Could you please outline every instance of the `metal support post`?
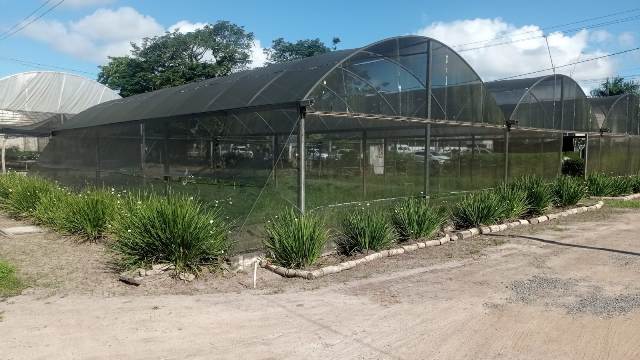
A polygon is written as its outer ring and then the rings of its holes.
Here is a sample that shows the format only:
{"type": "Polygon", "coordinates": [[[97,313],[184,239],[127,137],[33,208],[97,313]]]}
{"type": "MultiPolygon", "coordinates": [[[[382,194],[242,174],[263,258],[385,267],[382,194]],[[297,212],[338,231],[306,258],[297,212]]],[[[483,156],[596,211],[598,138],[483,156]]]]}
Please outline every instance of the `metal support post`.
{"type": "Polygon", "coordinates": [[[298,155],[298,208],[301,214],[305,214],[305,200],[306,164],[305,160],[306,156],[305,151],[305,107],[299,107],[298,118],[298,138],[297,136],[298,155]]]}

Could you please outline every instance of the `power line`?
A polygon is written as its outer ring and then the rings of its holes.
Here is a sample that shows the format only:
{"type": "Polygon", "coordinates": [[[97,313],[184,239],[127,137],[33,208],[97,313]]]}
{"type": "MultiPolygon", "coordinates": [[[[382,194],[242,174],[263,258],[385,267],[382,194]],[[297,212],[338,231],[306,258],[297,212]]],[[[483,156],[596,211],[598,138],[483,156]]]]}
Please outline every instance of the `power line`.
{"type": "Polygon", "coordinates": [[[619,74],[608,77],[587,79],[577,80],[576,81],[576,82],[583,83],[600,83],[613,78],[618,77],[624,78],[626,80],[634,80],[638,78],[640,78],[640,74],[632,74],[628,75],[619,74]]]}
{"type": "MultiPolygon", "coordinates": [[[[600,56],[590,58],[562,65],[556,66],[555,67],[556,70],[562,68],[564,68],[578,64],[599,60],[601,59],[619,55],[628,53],[640,50],[640,47],[624,50],[600,56]]],[[[513,79],[518,78],[524,76],[536,74],[543,72],[551,71],[555,69],[552,67],[520,74],[502,78],[494,80],[492,81],[499,81],[513,79]]]]}
{"type": "Polygon", "coordinates": [[[46,15],[62,4],[65,0],[60,0],[60,1],[56,3],[50,7],[45,11],[39,15],[35,17],[26,23],[10,32],[1,36],[0,37],[0,41],[4,40],[14,35],[22,30],[28,26],[46,15]]]}
{"type": "Polygon", "coordinates": [[[601,16],[575,21],[573,22],[545,27],[520,33],[514,32],[490,39],[482,40],[454,45],[450,46],[453,48],[460,47],[468,45],[472,45],[480,43],[488,42],[513,36],[519,36],[537,32],[550,30],[578,24],[606,18],[613,17],[619,15],[632,13],[640,11],[640,7],[627,10],[613,13],[601,16]]]}
{"type": "Polygon", "coordinates": [[[1,33],[0,32],[0,37],[1,37],[10,32],[25,22],[40,10],[52,1],[53,0],[47,0],[43,3],[37,8],[30,13],[24,18],[6,30],[1,33]]]}
{"type": "Polygon", "coordinates": [[[8,61],[18,63],[24,66],[39,68],[44,69],[54,69],[72,72],[85,74],[94,76],[98,75],[95,73],[81,70],[70,68],[47,64],[40,63],[21,59],[5,57],[0,57],[0,61],[8,61]]]}
{"type": "MultiPolygon", "coordinates": [[[[596,24],[584,27],[570,29],[560,32],[564,34],[569,34],[578,32],[584,30],[591,29],[633,21],[640,20],[640,15],[636,15],[629,17],[596,24]]],[[[458,53],[472,51],[481,49],[495,47],[515,43],[538,39],[546,38],[546,35],[539,35],[531,37],[518,39],[491,44],[475,47],[457,50],[458,53]]]]}

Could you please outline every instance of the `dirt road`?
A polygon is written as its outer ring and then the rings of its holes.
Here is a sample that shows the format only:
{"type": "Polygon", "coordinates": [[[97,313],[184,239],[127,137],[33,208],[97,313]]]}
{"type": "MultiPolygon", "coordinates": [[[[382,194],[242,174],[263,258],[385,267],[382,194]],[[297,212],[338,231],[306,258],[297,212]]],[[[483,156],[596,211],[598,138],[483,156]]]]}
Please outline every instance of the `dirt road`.
{"type": "Polygon", "coordinates": [[[620,212],[606,218],[585,220],[578,217],[504,237],[472,241],[508,240],[498,246],[484,247],[479,253],[463,256],[429,258],[432,253],[417,251],[416,255],[381,261],[378,272],[360,269],[315,283],[305,281],[276,279],[262,273],[258,290],[239,287],[235,290],[208,294],[166,295],[123,294],[114,297],[72,292],[45,296],[38,292],[12,298],[0,304],[0,358],[5,359],[614,359],[638,359],[640,353],[640,212],[620,212]]]}

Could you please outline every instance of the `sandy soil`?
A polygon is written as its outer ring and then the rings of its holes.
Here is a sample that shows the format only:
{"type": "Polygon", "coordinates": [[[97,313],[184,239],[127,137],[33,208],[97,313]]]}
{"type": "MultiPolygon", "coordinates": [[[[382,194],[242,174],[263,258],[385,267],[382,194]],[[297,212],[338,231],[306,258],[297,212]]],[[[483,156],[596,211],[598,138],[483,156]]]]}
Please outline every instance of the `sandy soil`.
{"type": "Polygon", "coordinates": [[[640,262],[640,211],[605,211],[572,217],[522,231],[455,243],[388,259],[315,281],[287,280],[261,270],[257,289],[249,289],[250,274],[213,274],[187,285],[166,277],[135,288],[115,282],[101,244],[79,244],[52,234],[0,238],[0,255],[15,263],[34,286],[24,294],[0,303],[0,359],[215,359],[219,358],[284,359],[631,359],[640,358],[640,262]]]}

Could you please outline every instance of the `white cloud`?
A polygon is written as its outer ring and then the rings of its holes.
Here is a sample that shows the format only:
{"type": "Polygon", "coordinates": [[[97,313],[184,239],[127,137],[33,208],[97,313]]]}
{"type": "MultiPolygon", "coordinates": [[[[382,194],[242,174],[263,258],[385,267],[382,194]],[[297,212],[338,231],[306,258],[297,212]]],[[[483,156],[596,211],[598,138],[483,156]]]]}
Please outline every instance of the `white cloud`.
{"type": "Polygon", "coordinates": [[[110,56],[120,56],[128,54],[130,49],[130,42],[139,42],[142,38],[163,34],[164,29],[154,18],[140,14],[135,9],[128,7],[122,7],[115,10],[105,9],[98,9],[93,13],[77,21],[65,23],[56,20],[50,21],[41,20],[34,23],[23,30],[24,35],[48,44],[57,50],[72,56],[97,63],[103,63],[110,56]]]}
{"type": "Polygon", "coordinates": [[[94,7],[107,5],[111,4],[115,2],[115,0],[66,0],[62,5],[66,7],[73,8],[94,7]]]}
{"type": "Polygon", "coordinates": [[[631,47],[635,45],[635,35],[631,32],[622,32],[618,37],[618,41],[622,47],[631,47]]]}
{"type": "Polygon", "coordinates": [[[598,30],[591,32],[590,37],[591,40],[595,42],[603,43],[611,40],[613,36],[612,34],[605,30],[598,30]]]}
{"type": "MultiPolygon", "coordinates": [[[[486,81],[549,68],[551,64],[544,38],[539,38],[544,34],[540,27],[533,25],[518,27],[498,19],[484,19],[462,20],[450,22],[437,22],[419,30],[418,34],[429,36],[451,46],[463,56],[479,74],[486,81]],[[507,44],[482,48],[484,45],[511,42],[507,44]],[[496,39],[488,43],[482,41],[496,39]]],[[[570,36],[559,33],[548,34],[549,46],[555,66],[566,64],[606,54],[599,50],[591,50],[599,40],[603,39],[608,35],[603,33],[595,33],[584,30],[570,36]]],[[[574,66],[558,69],[559,73],[570,74],[577,79],[586,79],[607,77],[615,73],[615,64],[612,59],[606,58],[601,60],[588,62],[574,66]]],[[[540,73],[529,76],[539,76],[545,73],[540,73]]]]}
{"type": "Polygon", "coordinates": [[[251,50],[251,60],[252,62],[250,66],[251,68],[261,67],[265,65],[267,61],[267,57],[261,44],[260,40],[254,40],[251,50]]]}
{"type": "Polygon", "coordinates": [[[197,23],[192,23],[186,20],[182,20],[173,25],[171,25],[168,29],[169,32],[177,31],[181,33],[185,33],[192,32],[199,29],[206,27],[206,23],[196,22],[197,23]]]}

